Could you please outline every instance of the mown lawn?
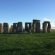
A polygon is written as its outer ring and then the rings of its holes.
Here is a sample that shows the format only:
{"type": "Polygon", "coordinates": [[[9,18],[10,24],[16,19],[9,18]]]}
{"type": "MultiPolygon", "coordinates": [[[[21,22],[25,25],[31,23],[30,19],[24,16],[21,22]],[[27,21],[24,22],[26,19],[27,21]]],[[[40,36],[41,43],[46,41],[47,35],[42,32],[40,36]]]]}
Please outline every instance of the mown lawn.
{"type": "Polygon", "coordinates": [[[51,32],[53,33],[35,33],[21,34],[0,34],[0,55],[55,55],[55,32],[51,32]]]}

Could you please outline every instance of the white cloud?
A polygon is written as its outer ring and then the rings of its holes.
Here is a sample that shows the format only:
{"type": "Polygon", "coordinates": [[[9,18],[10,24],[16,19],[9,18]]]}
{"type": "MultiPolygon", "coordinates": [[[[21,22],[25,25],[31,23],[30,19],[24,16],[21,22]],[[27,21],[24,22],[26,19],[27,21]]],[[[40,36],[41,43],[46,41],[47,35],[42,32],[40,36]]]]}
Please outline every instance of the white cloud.
{"type": "Polygon", "coordinates": [[[48,18],[46,17],[42,20],[45,21],[52,21],[48,18]]]}
{"type": "Polygon", "coordinates": [[[51,28],[54,29],[55,29],[55,20],[51,20],[51,28]]]}

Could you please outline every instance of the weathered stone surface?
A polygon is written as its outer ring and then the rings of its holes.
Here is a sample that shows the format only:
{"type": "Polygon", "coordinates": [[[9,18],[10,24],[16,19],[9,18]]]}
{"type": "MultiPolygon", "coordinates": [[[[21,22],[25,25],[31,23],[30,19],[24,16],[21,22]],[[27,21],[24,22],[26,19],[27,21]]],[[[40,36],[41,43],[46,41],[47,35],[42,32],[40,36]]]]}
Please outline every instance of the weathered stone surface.
{"type": "Polygon", "coordinates": [[[22,32],[23,30],[22,22],[18,22],[17,25],[17,32],[22,32]]]}
{"type": "Polygon", "coordinates": [[[13,32],[16,33],[17,31],[17,23],[13,23],[13,32]]]}
{"type": "Polygon", "coordinates": [[[33,20],[33,25],[32,23],[33,31],[34,32],[35,32],[39,33],[40,31],[40,20],[33,20]]]}
{"type": "Polygon", "coordinates": [[[51,25],[49,21],[45,21],[43,24],[43,32],[50,32],[51,28],[51,25]]]}
{"type": "Polygon", "coordinates": [[[13,31],[13,25],[11,25],[9,29],[9,33],[12,33],[13,31]]]}
{"type": "Polygon", "coordinates": [[[9,29],[8,23],[3,23],[3,33],[8,33],[8,29],[9,29]]]}
{"type": "Polygon", "coordinates": [[[0,23],[0,33],[2,33],[2,23],[0,23]]]}
{"type": "Polygon", "coordinates": [[[30,22],[26,22],[25,25],[25,31],[30,32],[31,32],[31,23],[30,22]]]}

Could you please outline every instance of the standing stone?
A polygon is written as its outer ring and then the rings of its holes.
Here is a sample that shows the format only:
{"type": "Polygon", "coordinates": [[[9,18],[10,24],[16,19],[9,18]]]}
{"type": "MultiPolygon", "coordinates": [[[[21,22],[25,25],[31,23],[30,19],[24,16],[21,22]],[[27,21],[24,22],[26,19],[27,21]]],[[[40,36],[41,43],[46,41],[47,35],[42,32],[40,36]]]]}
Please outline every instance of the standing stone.
{"type": "Polygon", "coordinates": [[[33,31],[34,32],[35,32],[39,33],[40,31],[40,20],[33,20],[33,25],[32,23],[33,31]]]}
{"type": "Polygon", "coordinates": [[[23,29],[22,22],[18,22],[17,25],[17,31],[18,33],[23,31],[23,29]]]}
{"type": "Polygon", "coordinates": [[[25,25],[25,31],[30,32],[31,32],[31,23],[30,22],[26,22],[25,25]]]}
{"type": "Polygon", "coordinates": [[[2,23],[0,23],[0,33],[2,33],[2,23]]]}
{"type": "Polygon", "coordinates": [[[3,33],[8,33],[8,28],[9,30],[8,26],[9,28],[8,23],[3,23],[3,33]]]}
{"type": "Polygon", "coordinates": [[[17,33],[17,23],[13,23],[13,33],[17,33]]]}
{"type": "Polygon", "coordinates": [[[51,25],[49,21],[48,23],[47,32],[50,32],[51,30],[51,25]]]}
{"type": "Polygon", "coordinates": [[[9,29],[9,33],[12,33],[13,31],[13,25],[11,25],[11,27],[9,29]]]}
{"type": "Polygon", "coordinates": [[[43,25],[43,32],[47,32],[47,23],[44,22],[43,25]]]}
{"type": "Polygon", "coordinates": [[[50,32],[51,28],[51,25],[49,21],[45,21],[43,24],[43,32],[50,32]]]}

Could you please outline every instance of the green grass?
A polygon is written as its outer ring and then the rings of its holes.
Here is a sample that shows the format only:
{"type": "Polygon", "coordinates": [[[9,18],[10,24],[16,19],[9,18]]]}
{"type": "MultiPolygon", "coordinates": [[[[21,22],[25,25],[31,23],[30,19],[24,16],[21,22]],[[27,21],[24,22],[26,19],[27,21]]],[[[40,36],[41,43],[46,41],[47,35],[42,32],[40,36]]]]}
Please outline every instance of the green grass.
{"type": "Polygon", "coordinates": [[[34,33],[30,34],[32,33],[28,34],[0,34],[0,55],[55,55],[55,32],[51,32],[53,33],[34,33]]]}

